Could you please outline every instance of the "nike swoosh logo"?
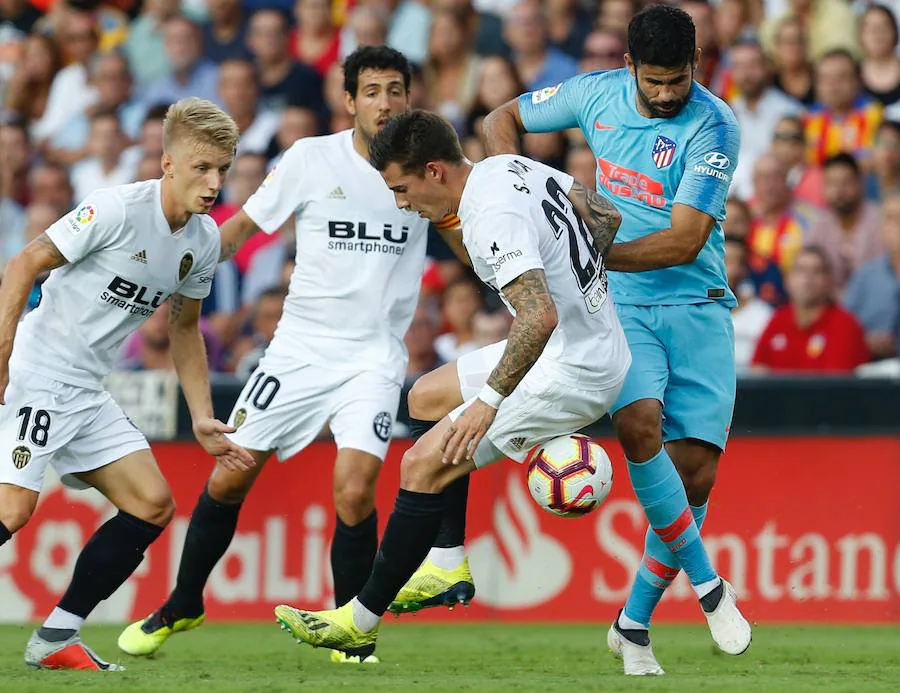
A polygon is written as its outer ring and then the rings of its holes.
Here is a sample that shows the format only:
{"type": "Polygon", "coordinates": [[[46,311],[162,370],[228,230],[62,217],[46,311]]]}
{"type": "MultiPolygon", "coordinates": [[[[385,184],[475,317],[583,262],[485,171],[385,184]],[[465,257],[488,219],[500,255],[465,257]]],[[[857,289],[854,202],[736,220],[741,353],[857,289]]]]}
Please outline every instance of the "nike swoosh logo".
{"type": "Polygon", "coordinates": [[[583,498],[588,495],[592,495],[595,491],[591,485],[586,485],[580,491],[572,502],[572,506],[576,504],[583,498]]]}
{"type": "Polygon", "coordinates": [[[602,124],[598,121],[595,121],[595,125],[594,126],[596,130],[612,130],[616,129],[616,126],[606,125],[602,124]]]}

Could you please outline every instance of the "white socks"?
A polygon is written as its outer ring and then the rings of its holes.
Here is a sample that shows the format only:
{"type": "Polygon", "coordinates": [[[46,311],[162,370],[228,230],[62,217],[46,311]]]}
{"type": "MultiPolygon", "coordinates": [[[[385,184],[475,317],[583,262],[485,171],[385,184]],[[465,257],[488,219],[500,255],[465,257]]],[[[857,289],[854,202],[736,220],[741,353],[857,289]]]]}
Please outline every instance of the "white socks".
{"type": "Polygon", "coordinates": [[[368,632],[374,629],[379,624],[381,617],[373,613],[359,602],[358,598],[353,598],[351,602],[353,614],[353,619],[356,627],[364,632],[368,632]]]}
{"type": "Polygon", "coordinates": [[[624,609],[620,613],[618,619],[618,625],[623,630],[648,630],[648,625],[640,623],[626,616],[624,609]]]}
{"type": "Polygon", "coordinates": [[[701,599],[718,587],[720,583],[720,578],[717,577],[712,580],[701,583],[696,585],[692,585],[697,597],[701,599]]]}
{"type": "Polygon", "coordinates": [[[56,607],[41,626],[46,628],[74,630],[78,631],[86,619],[75,615],[56,607]]]}
{"type": "Polygon", "coordinates": [[[438,567],[445,570],[452,570],[458,567],[465,559],[464,546],[460,546],[445,548],[432,547],[429,552],[427,558],[438,567]]]}

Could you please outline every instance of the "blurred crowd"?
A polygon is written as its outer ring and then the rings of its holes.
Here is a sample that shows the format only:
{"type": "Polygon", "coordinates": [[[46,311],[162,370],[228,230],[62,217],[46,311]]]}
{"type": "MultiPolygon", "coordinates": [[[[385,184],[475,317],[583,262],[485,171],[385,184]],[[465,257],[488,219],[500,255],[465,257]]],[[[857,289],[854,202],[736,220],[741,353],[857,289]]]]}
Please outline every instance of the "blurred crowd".
{"type": "MultiPolygon", "coordinates": [[[[470,160],[482,159],[481,124],[487,112],[520,93],[554,85],[578,72],[622,68],[628,20],[642,5],[633,0],[223,0],[0,0],[0,272],[9,258],[94,188],[160,177],[162,118],[168,104],[189,94],[214,100],[234,116],[242,132],[236,160],[214,217],[221,223],[241,207],[287,147],[297,139],[341,130],[351,125],[342,94],[341,60],[357,46],[386,43],[404,52],[414,65],[412,105],[437,111],[456,125],[470,160]]],[[[900,70],[896,0],[877,5],[861,0],[686,0],[677,4],[693,17],[703,55],[696,79],[730,103],[742,127],[740,162],[732,184],[725,227],[728,279],[740,302],[734,313],[738,367],[769,371],[849,372],[866,363],[895,360],[900,352],[900,70]]],[[[278,235],[256,235],[233,260],[218,267],[202,325],[213,371],[247,377],[274,333],[295,261],[292,221],[278,235]]],[[[506,335],[511,320],[497,299],[467,273],[432,231],[422,297],[407,338],[410,378],[506,335]]],[[[595,186],[595,162],[579,131],[525,136],[525,153],[569,172],[585,185],[595,186]]],[[[126,344],[119,366],[124,369],[171,368],[164,307],[126,344]]]]}

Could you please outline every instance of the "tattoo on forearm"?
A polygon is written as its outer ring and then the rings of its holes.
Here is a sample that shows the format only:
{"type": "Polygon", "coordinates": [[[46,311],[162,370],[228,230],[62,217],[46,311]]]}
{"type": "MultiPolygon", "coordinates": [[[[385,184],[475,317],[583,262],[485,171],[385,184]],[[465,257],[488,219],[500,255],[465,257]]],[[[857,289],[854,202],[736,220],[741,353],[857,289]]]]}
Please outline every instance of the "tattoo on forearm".
{"type": "Polygon", "coordinates": [[[183,309],[183,297],[179,294],[172,294],[170,301],[170,309],[169,324],[175,324],[179,322],[183,309]]]}
{"type": "Polygon", "coordinates": [[[49,254],[52,259],[52,265],[47,269],[55,269],[67,264],[69,262],[49,237],[44,233],[35,238],[33,242],[43,247],[44,250],[49,254]]]}
{"type": "Polygon", "coordinates": [[[222,243],[220,252],[219,261],[220,263],[230,259],[237,253],[241,246],[241,242],[236,241],[231,243],[222,243]]]}
{"type": "Polygon", "coordinates": [[[594,240],[596,248],[604,258],[612,244],[621,223],[621,215],[613,204],[603,196],[575,182],[570,192],[570,197],[576,211],[585,223],[594,240]]]}
{"type": "Polygon", "coordinates": [[[505,396],[510,394],[529,371],[541,354],[552,333],[556,318],[555,308],[543,270],[534,269],[524,273],[501,290],[516,312],[516,316],[511,327],[504,353],[488,380],[488,384],[496,391],[505,396]]]}

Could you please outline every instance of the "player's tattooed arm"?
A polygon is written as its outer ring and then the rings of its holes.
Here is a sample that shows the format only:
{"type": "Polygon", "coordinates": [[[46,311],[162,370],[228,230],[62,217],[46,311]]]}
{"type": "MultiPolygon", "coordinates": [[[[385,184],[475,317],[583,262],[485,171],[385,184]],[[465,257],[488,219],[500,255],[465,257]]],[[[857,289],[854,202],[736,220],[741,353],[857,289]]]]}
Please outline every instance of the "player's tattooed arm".
{"type": "Polygon", "coordinates": [[[232,258],[244,243],[259,230],[255,222],[241,209],[225,222],[220,229],[221,241],[219,262],[223,262],[232,258]]]}
{"type": "Polygon", "coordinates": [[[538,359],[556,326],[558,319],[556,310],[543,269],[533,269],[527,271],[502,288],[503,294],[516,311],[503,355],[486,383],[501,395],[508,396],[522,380],[538,359]]]}
{"type": "Polygon", "coordinates": [[[10,260],[5,269],[0,287],[0,404],[5,403],[5,391],[8,380],[8,361],[11,354],[19,320],[24,310],[36,279],[42,272],[51,270],[66,264],[67,260],[50,238],[46,234],[42,234],[27,245],[22,251],[10,260]]]}
{"type": "Polygon", "coordinates": [[[575,182],[568,195],[575,210],[587,226],[594,240],[595,246],[602,256],[605,257],[613,242],[622,220],[621,215],[613,204],[603,196],[575,182]]]}
{"type": "Polygon", "coordinates": [[[521,137],[526,131],[519,112],[518,99],[515,98],[500,106],[486,116],[482,124],[483,142],[487,155],[492,156],[502,154],[521,154],[521,137]]]}

